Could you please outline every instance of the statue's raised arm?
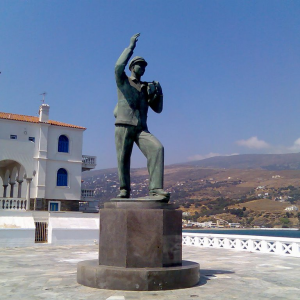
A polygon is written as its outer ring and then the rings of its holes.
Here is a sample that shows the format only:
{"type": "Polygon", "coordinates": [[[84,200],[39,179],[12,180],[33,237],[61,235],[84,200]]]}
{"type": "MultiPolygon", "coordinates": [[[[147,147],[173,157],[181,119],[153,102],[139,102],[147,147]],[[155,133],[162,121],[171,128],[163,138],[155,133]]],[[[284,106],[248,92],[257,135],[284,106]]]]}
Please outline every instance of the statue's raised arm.
{"type": "Polygon", "coordinates": [[[122,84],[125,79],[126,79],[125,68],[129,60],[133,53],[134,48],[135,49],[138,38],[140,35],[140,33],[137,33],[131,37],[129,46],[123,52],[117,61],[115,67],[115,74],[117,85],[120,84],[122,84]]]}

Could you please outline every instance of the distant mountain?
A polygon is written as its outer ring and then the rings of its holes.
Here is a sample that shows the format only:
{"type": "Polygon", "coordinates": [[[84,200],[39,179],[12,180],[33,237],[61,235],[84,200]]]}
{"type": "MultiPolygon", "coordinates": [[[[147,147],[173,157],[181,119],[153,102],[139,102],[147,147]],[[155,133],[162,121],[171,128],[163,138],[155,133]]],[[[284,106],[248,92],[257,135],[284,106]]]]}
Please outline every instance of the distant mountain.
{"type": "Polygon", "coordinates": [[[300,170],[300,153],[291,153],[289,154],[246,154],[242,155],[222,156],[218,156],[201,160],[189,162],[183,165],[190,165],[204,168],[225,169],[261,169],[273,171],[280,170],[300,170]]]}

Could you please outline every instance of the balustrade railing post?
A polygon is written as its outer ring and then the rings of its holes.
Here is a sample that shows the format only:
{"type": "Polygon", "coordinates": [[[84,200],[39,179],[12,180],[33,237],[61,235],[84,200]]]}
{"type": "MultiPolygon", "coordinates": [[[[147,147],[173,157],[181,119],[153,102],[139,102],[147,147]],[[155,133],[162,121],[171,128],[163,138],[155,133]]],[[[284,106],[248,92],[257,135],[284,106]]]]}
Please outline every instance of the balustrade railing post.
{"type": "Polygon", "coordinates": [[[254,243],[252,239],[249,239],[247,242],[247,250],[253,252],[254,252],[254,243]]]}
{"type": "Polygon", "coordinates": [[[186,238],[186,245],[190,245],[190,237],[188,235],[186,238]]]}
{"type": "Polygon", "coordinates": [[[224,248],[229,249],[230,247],[230,240],[228,238],[224,238],[224,248]]]}
{"type": "Polygon", "coordinates": [[[278,241],[276,241],[275,244],[276,245],[275,248],[275,253],[279,254],[283,254],[283,247],[282,242],[278,241]]]}
{"type": "Polygon", "coordinates": [[[242,250],[242,244],[240,239],[236,239],[235,242],[235,249],[238,250],[242,250]]]}
{"type": "Polygon", "coordinates": [[[196,245],[200,247],[203,247],[203,245],[201,245],[201,242],[202,238],[200,237],[196,237],[196,245]]]}
{"type": "Polygon", "coordinates": [[[267,241],[263,240],[260,241],[261,247],[260,248],[260,252],[267,253],[268,252],[267,241]]]}
{"type": "Polygon", "coordinates": [[[219,238],[218,237],[214,237],[213,242],[213,247],[218,248],[219,248],[219,238]]]}
{"type": "Polygon", "coordinates": [[[204,237],[204,241],[203,246],[205,247],[209,247],[209,239],[206,237],[204,237]]]}
{"type": "Polygon", "coordinates": [[[292,253],[291,253],[293,256],[300,257],[300,247],[297,243],[293,243],[292,246],[292,253]]]}

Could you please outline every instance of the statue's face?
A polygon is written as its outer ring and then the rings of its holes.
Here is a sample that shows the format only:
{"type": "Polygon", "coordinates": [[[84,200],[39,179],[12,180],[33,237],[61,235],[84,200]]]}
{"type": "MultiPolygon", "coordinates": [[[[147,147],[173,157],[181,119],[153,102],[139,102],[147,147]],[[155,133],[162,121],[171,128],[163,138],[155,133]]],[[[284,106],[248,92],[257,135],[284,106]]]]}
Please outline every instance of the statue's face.
{"type": "Polygon", "coordinates": [[[139,63],[139,62],[133,65],[135,66],[132,67],[132,71],[136,74],[140,76],[141,76],[145,73],[146,65],[142,63],[139,63]]]}

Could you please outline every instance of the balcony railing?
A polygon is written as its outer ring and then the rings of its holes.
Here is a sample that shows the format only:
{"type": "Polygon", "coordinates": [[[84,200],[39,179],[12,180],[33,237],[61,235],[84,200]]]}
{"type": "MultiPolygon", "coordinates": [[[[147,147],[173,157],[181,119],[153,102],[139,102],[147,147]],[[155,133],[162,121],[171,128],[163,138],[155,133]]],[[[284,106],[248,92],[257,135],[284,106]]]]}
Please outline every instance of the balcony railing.
{"type": "Polygon", "coordinates": [[[81,197],[84,198],[92,198],[96,195],[93,194],[95,194],[95,190],[93,189],[82,189],[81,192],[81,197]]]}
{"type": "Polygon", "coordinates": [[[85,171],[90,170],[95,168],[97,163],[96,162],[96,156],[94,156],[82,155],[82,171],[85,171]]]}
{"type": "Polygon", "coordinates": [[[23,198],[0,198],[0,210],[12,210],[25,211],[26,209],[27,204],[27,200],[23,198]]]}

